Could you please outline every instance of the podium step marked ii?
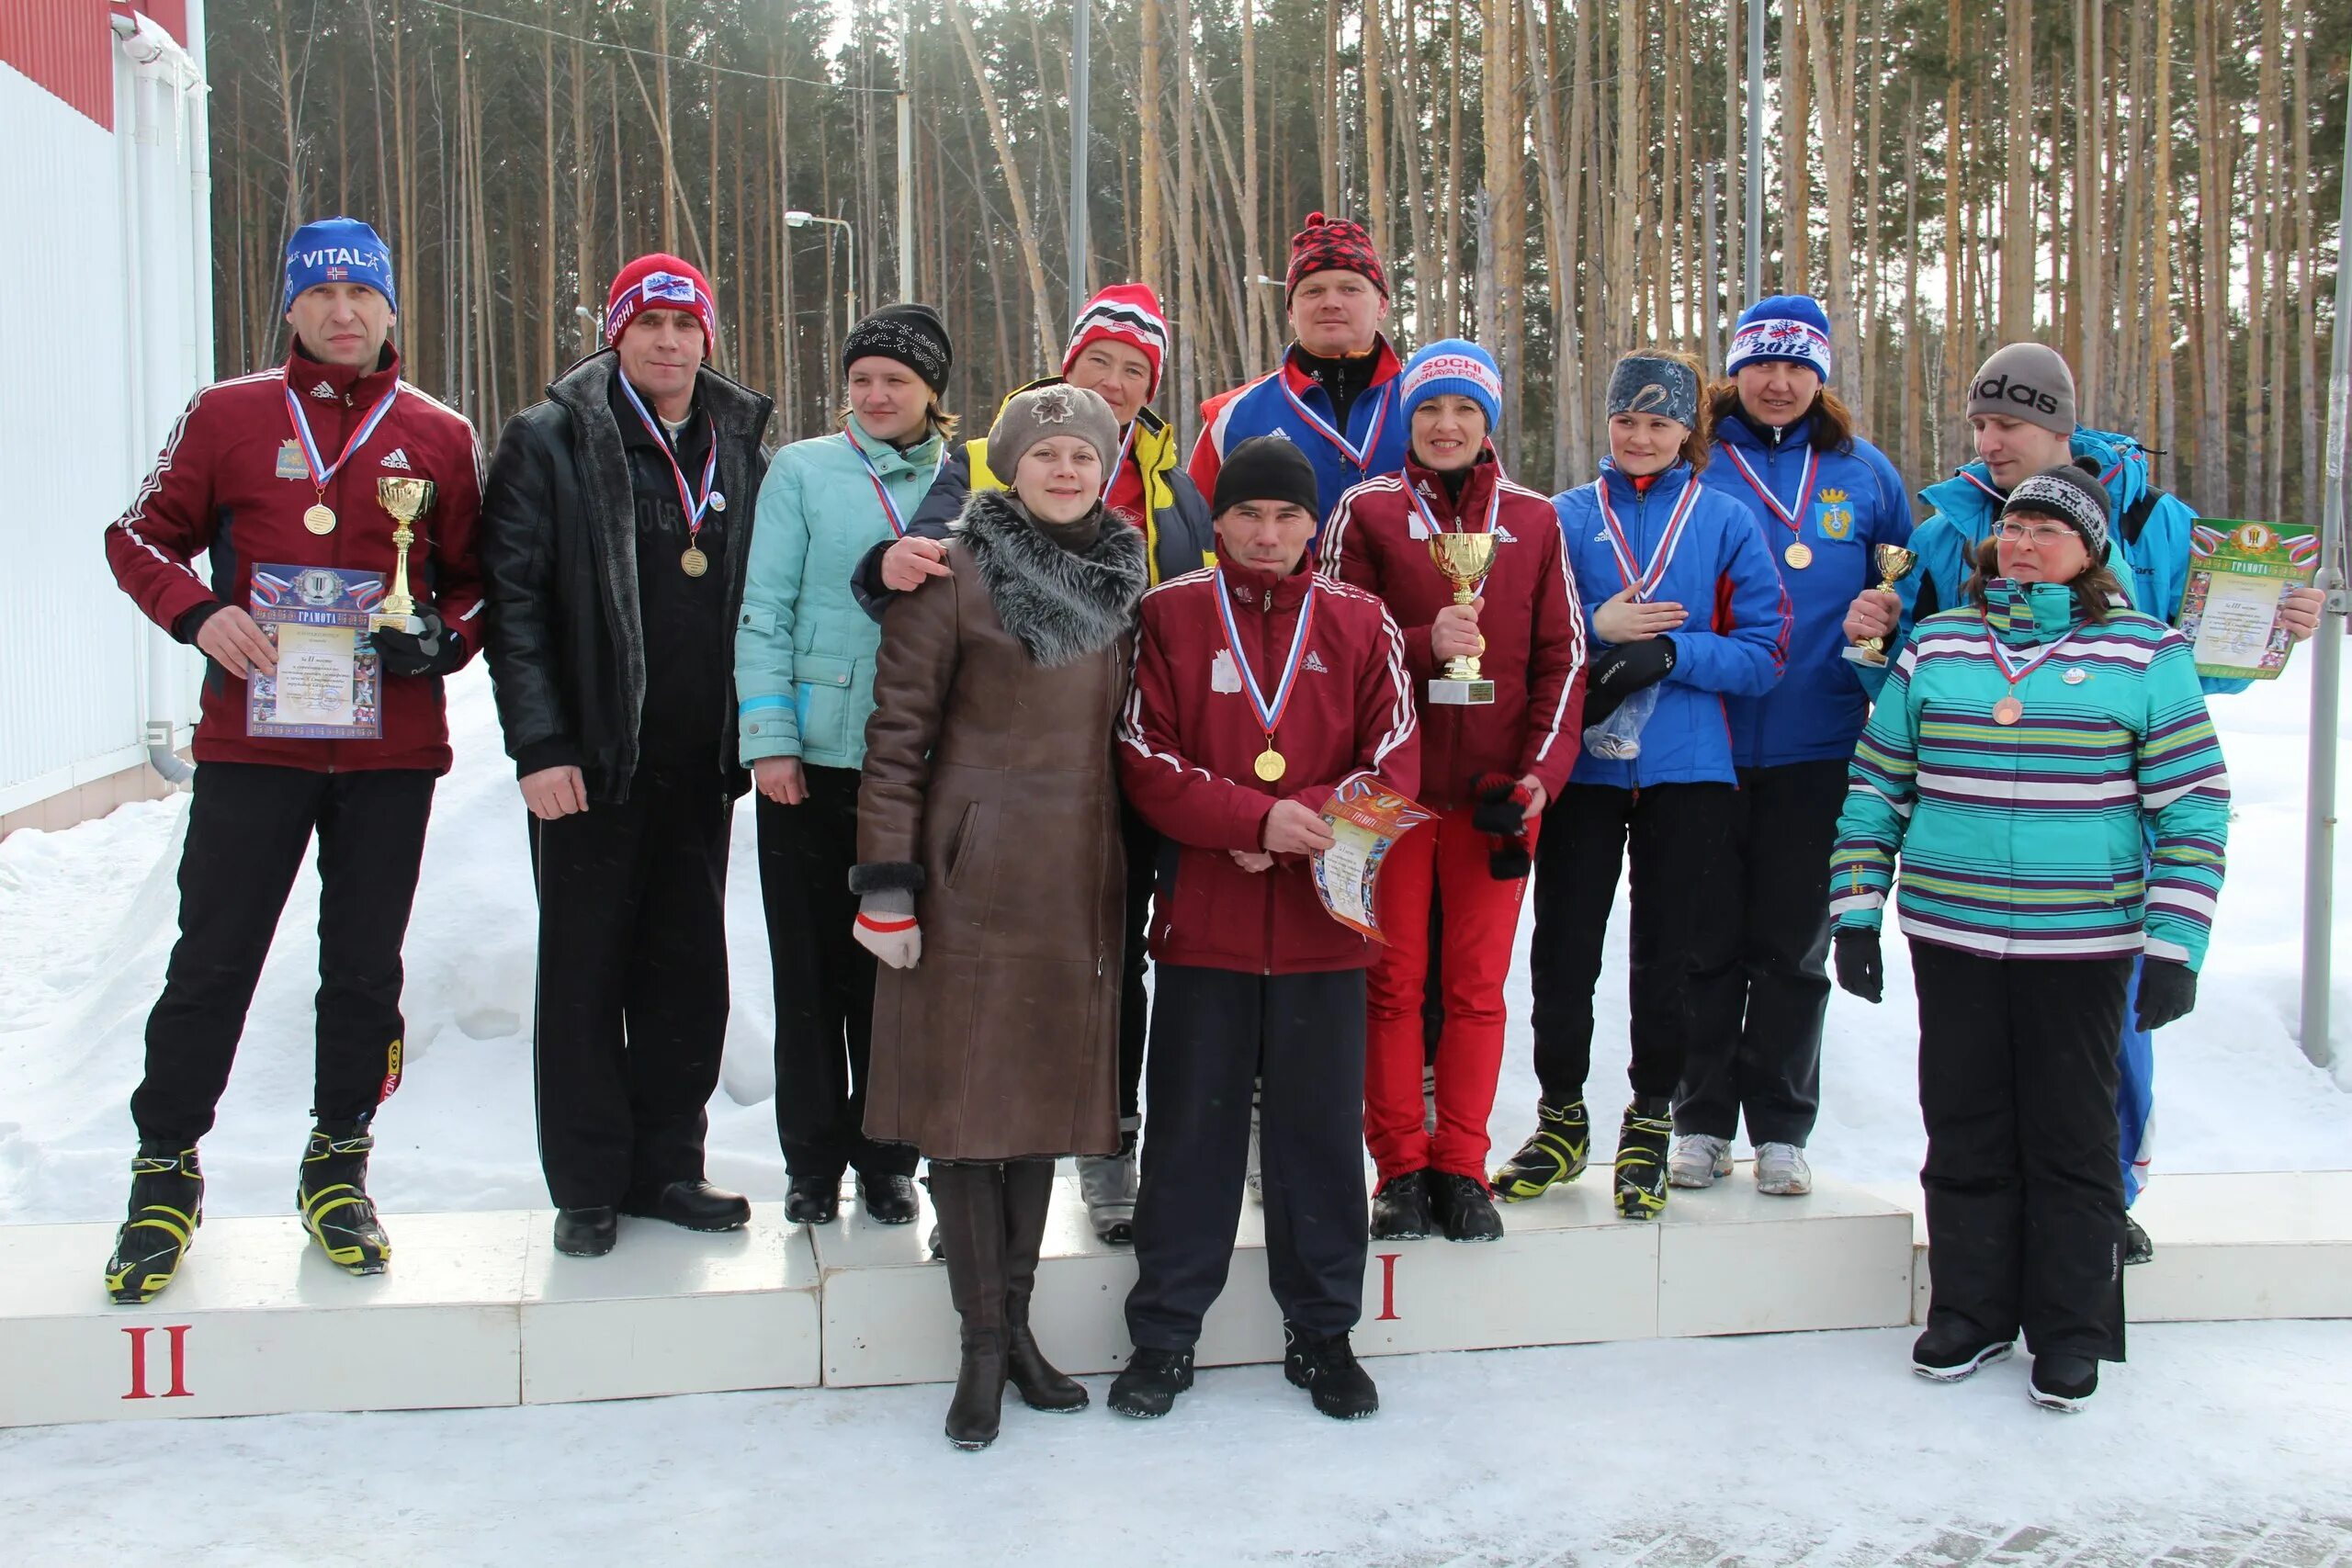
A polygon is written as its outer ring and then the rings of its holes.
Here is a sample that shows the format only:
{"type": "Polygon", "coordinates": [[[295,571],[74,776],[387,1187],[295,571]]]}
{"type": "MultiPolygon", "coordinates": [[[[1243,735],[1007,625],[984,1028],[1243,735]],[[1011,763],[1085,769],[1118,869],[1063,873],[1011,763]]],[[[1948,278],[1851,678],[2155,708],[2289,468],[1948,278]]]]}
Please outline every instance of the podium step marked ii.
{"type": "MultiPolygon", "coordinates": [[[[853,1203],[827,1228],[786,1226],[779,1204],[758,1203],[746,1231],[713,1235],[625,1218],[617,1250],[599,1260],[555,1255],[548,1211],[392,1216],[392,1270],[356,1280],[326,1264],[290,1217],[210,1220],[171,1290],[146,1308],[111,1306],[98,1279],[114,1234],[110,1224],[0,1227],[0,1426],[181,1416],[498,1405],[797,1386],[943,1382],[955,1374],[956,1334],[944,1268],[927,1258],[928,1203],[916,1224],[873,1226],[853,1203]]],[[[1372,1355],[1653,1337],[1892,1326],[1923,1318],[1928,1278],[1916,1187],[1871,1191],[1826,1179],[1804,1200],[1759,1197],[1745,1167],[1709,1191],[1676,1192],[1662,1221],[1629,1224],[1610,1212],[1605,1171],[1503,1211],[1508,1235],[1497,1244],[1374,1243],[1357,1347],[1372,1355]]],[[[2133,1321],[2352,1316],[2352,1172],[2162,1177],[2136,1210],[2156,1242],[2155,1260],[2127,1274],[2127,1307],[2133,1321]]],[[[1136,1273],[1132,1253],[1094,1240],[1072,1179],[1058,1182],[1032,1317],[1057,1362],[1081,1374],[1114,1371],[1129,1353],[1122,1307],[1136,1273]]],[[[1267,1292],[1261,1210],[1245,1206],[1227,1290],[1207,1318],[1198,1357],[1207,1366],[1280,1357],[1279,1314],[1267,1292]]]]}

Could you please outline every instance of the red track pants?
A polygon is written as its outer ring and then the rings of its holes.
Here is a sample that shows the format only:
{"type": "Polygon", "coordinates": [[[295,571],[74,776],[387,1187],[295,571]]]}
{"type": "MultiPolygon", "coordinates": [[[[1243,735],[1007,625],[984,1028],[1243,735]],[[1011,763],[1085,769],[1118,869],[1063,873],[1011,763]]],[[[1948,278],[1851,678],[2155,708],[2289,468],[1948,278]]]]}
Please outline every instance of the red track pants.
{"type": "Polygon", "coordinates": [[[1380,876],[1381,922],[1389,938],[1369,972],[1365,1137],[1382,1181],[1424,1168],[1484,1179],[1489,1148],[1488,1125],[1505,1040],[1504,992],[1526,880],[1497,881],[1488,869],[1489,839],[1473,828],[1467,807],[1440,811],[1435,820],[1406,834],[1389,852],[1380,876]],[[1445,1017],[1435,1065],[1436,1133],[1425,1133],[1423,1009],[1432,886],[1442,907],[1442,983],[1445,1017]]]}

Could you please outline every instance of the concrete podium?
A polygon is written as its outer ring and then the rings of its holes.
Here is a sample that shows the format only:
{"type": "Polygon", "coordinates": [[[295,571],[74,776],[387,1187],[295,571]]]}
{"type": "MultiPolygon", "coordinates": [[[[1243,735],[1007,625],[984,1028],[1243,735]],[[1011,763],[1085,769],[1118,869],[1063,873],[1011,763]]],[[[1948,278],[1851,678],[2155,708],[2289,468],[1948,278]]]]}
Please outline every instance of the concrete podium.
{"type": "MultiPolygon", "coordinates": [[[[944,1268],[927,1258],[928,1201],[915,1224],[878,1227],[850,1202],[830,1227],[786,1226],[779,1204],[758,1203],[746,1231],[711,1236],[624,1218],[618,1248],[599,1260],[554,1254],[548,1211],[390,1216],[391,1271],[356,1280],[325,1263],[291,1217],[209,1220],[173,1288],[150,1307],[115,1308],[99,1284],[112,1225],[0,1226],[0,1426],[200,1416],[500,1405],[827,1384],[854,1386],[947,1380],[955,1372],[956,1333],[944,1268]]],[[[1916,1187],[1869,1190],[1825,1178],[1806,1199],[1762,1198],[1745,1166],[1712,1190],[1675,1193],[1660,1222],[1626,1224],[1610,1213],[1605,1172],[1504,1210],[1505,1239],[1474,1247],[1432,1240],[1372,1246],[1356,1346],[1369,1355],[1644,1338],[1901,1325],[1923,1317],[1930,1272],[1916,1187]]],[[[2352,1316],[2352,1172],[2162,1177],[2139,1206],[2157,1256],[2126,1278],[2132,1320],[2352,1316]]],[[[1122,1306],[1136,1272],[1131,1251],[1095,1241],[1070,1177],[1057,1185],[1033,1314],[1043,1344],[1066,1371],[1100,1374],[1121,1366],[1128,1351],[1122,1306]]],[[[1227,1291],[1208,1317],[1198,1356],[1206,1366],[1279,1359],[1279,1316],[1267,1292],[1261,1211],[1245,1205],[1227,1291]]]]}

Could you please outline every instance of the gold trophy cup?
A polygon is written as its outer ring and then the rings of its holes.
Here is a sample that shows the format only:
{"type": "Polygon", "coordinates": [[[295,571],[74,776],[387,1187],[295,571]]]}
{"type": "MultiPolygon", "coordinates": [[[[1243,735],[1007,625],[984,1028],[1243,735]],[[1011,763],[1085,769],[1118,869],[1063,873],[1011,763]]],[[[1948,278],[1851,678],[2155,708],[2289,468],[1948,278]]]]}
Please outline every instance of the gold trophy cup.
{"type": "MultiPolygon", "coordinates": [[[[1458,605],[1469,605],[1476,596],[1476,586],[1483,581],[1490,567],[1496,542],[1493,535],[1483,533],[1450,532],[1437,534],[1430,539],[1430,553],[1439,571],[1454,585],[1453,602],[1458,605]]],[[[1450,658],[1443,674],[1429,682],[1429,699],[1434,705],[1490,705],[1495,700],[1495,682],[1480,676],[1480,660],[1473,654],[1450,658]]]]}
{"type": "Polygon", "coordinates": [[[408,553],[414,540],[413,525],[431,509],[435,493],[433,481],[419,479],[379,478],[378,493],[379,503],[395,521],[396,564],[391,588],[383,600],[381,610],[370,615],[369,630],[392,629],[418,635],[424,631],[424,623],[414,613],[415,606],[408,583],[408,553]]]}
{"type": "MultiPolygon", "coordinates": [[[[1882,580],[1877,586],[1881,591],[1893,592],[1896,582],[1908,576],[1915,568],[1917,558],[1916,552],[1905,547],[1883,544],[1874,547],[1874,559],[1882,580]]],[[[1849,661],[1875,668],[1883,668],[1889,663],[1884,650],[1886,638],[1882,636],[1859,640],[1855,645],[1843,650],[1843,657],[1849,661]]]]}

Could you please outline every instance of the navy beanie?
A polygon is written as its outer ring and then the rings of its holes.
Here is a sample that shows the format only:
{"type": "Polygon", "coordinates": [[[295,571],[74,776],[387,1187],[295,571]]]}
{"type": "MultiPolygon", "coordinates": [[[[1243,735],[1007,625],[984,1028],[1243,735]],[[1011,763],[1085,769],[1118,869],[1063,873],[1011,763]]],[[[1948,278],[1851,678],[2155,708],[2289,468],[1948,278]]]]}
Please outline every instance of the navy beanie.
{"type": "Polygon", "coordinates": [[[311,288],[333,283],[358,283],[377,290],[397,313],[398,308],[391,259],[387,245],[367,222],[340,215],[305,224],[296,231],[287,244],[281,313],[288,310],[298,296],[311,288]]]}
{"type": "Polygon", "coordinates": [[[1831,379],[1832,361],[1829,321],[1820,302],[1808,295],[1770,296],[1747,308],[1738,318],[1726,362],[1725,374],[1735,374],[1747,363],[1764,361],[1786,361],[1813,368],[1826,385],[1831,379]]]}

